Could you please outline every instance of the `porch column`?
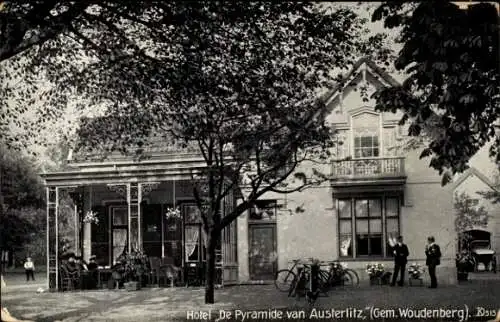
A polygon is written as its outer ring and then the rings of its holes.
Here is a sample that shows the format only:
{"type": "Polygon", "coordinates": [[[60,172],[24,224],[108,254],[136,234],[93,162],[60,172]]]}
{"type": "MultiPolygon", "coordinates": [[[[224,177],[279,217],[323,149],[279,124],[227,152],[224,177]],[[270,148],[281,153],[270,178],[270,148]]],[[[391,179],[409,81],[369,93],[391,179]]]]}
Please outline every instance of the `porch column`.
{"type": "Polygon", "coordinates": [[[83,251],[82,242],[83,238],[82,233],[83,233],[82,220],[84,212],[83,206],[84,200],[84,192],[83,187],[77,187],[73,189],[68,189],[69,194],[74,203],[73,213],[74,217],[73,216],[75,230],[74,234],[75,238],[74,243],[75,243],[74,248],[76,253],[81,254],[79,255],[84,256],[83,251]]]}
{"type": "Polygon", "coordinates": [[[130,254],[132,250],[138,250],[142,249],[142,243],[139,242],[140,233],[139,220],[140,202],[139,198],[138,185],[137,183],[127,183],[127,193],[128,215],[128,230],[129,236],[128,251],[130,254]]]}
{"type": "Polygon", "coordinates": [[[59,285],[58,272],[59,263],[58,252],[59,254],[58,245],[58,223],[59,187],[46,187],[47,207],[47,248],[47,288],[52,291],[57,290],[59,285]]]}
{"type": "MultiPolygon", "coordinates": [[[[91,244],[91,223],[83,223],[83,249],[82,253],[84,260],[88,262],[92,253],[91,244]]],[[[93,191],[92,186],[89,186],[88,189],[84,189],[83,215],[92,210],[92,197],[93,191]]]]}

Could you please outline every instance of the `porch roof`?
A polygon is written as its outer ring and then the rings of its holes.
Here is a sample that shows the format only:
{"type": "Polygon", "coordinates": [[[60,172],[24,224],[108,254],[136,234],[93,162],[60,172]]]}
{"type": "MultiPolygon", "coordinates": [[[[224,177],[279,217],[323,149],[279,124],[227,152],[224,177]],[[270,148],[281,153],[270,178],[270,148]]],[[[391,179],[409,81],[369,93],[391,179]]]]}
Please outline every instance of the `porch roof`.
{"type": "Polygon", "coordinates": [[[126,161],[90,162],[85,164],[81,163],[77,165],[69,165],[64,171],[40,173],[44,181],[46,186],[76,186],[98,184],[135,182],[152,182],[178,180],[189,180],[193,179],[193,175],[200,173],[206,166],[202,159],[198,157],[190,157],[192,158],[173,159],[151,160],[136,161],[130,160],[126,161]]]}

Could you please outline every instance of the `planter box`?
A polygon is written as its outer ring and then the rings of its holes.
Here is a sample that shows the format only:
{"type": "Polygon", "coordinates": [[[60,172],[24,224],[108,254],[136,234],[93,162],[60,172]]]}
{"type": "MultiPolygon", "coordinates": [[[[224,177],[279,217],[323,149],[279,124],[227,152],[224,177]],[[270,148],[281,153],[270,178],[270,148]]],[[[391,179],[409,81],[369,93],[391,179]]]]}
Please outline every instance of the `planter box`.
{"type": "Polygon", "coordinates": [[[128,291],[136,291],[142,288],[140,283],[135,281],[131,281],[131,282],[124,283],[125,289],[128,291]]]}
{"type": "Polygon", "coordinates": [[[409,285],[412,286],[421,286],[425,285],[423,283],[423,279],[421,277],[415,278],[410,277],[409,280],[409,285]]]}

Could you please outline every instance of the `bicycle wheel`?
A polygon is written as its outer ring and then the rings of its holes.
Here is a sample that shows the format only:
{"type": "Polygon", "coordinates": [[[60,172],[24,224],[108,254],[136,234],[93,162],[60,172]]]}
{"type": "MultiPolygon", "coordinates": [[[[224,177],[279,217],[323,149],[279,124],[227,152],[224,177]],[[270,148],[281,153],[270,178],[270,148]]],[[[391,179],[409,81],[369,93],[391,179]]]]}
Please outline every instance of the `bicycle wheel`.
{"type": "Polygon", "coordinates": [[[288,292],[288,297],[294,297],[296,293],[296,290],[298,282],[297,278],[296,278],[294,279],[293,279],[288,292]]]}
{"type": "Polygon", "coordinates": [[[355,271],[351,269],[345,269],[345,272],[348,272],[348,274],[352,275],[350,276],[353,282],[353,286],[358,286],[359,284],[359,277],[356,271],[355,271]]]}
{"type": "Polygon", "coordinates": [[[279,291],[284,292],[289,292],[292,286],[292,282],[296,279],[296,274],[291,271],[287,269],[282,269],[277,272],[275,282],[275,286],[279,291]]]}

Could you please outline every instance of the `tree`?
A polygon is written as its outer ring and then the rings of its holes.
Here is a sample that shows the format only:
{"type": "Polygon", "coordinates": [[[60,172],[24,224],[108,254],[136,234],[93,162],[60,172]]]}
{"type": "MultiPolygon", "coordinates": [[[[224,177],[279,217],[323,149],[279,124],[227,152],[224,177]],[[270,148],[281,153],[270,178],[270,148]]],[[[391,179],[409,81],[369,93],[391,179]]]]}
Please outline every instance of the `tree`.
{"type": "Polygon", "coordinates": [[[164,50],[163,56],[156,56],[154,60],[136,58],[132,61],[123,61],[114,69],[86,71],[109,81],[106,88],[99,87],[86,75],[99,97],[116,100],[108,109],[106,117],[83,120],[78,135],[81,140],[77,147],[82,151],[96,149],[119,150],[124,153],[141,154],[151,136],[158,135],[176,144],[197,146],[207,169],[192,176],[200,182],[193,190],[207,238],[207,283],[205,297],[207,303],[214,303],[215,247],[222,230],[256,202],[258,198],[268,192],[288,193],[304,189],[325,179],[324,175],[314,165],[327,159],[333,143],[334,130],[325,125],[325,107],[318,90],[331,86],[336,77],[330,71],[337,69],[346,69],[362,54],[361,49],[374,53],[378,41],[366,42],[360,41],[363,23],[351,10],[340,8],[328,11],[312,3],[279,2],[200,3],[184,3],[183,24],[167,30],[168,44],[162,43],[163,39],[156,37],[153,43],[164,50]],[[239,189],[242,182],[249,190],[242,203],[229,213],[222,215],[221,202],[232,190],[239,189]],[[307,162],[307,172],[302,172],[301,166],[307,162]]]}
{"type": "MultiPolygon", "coordinates": [[[[24,252],[36,257],[38,261],[44,256],[43,249],[46,245],[46,219],[45,196],[43,185],[37,173],[39,169],[38,165],[30,158],[23,156],[1,144],[0,145],[0,176],[1,180],[0,209],[0,249],[6,249],[16,252],[24,252]]],[[[69,196],[64,196],[60,202],[59,223],[59,242],[61,249],[73,247],[75,233],[73,203],[69,196]]]]}
{"type": "Polygon", "coordinates": [[[470,241],[470,237],[466,232],[476,227],[486,227],[488,223],[489,215],[484,206],[478,206],[478,201],[472,198],[465,192],[460,194],[456,194],[454,205],[456,215],[454,224],[458,237],[459,249],[467,249],[470,241]]]}
{"type": "Polygon", "coordinates": [[[30,241],[31,235],[37,228],[32,217],[26,214],[33,214],[35,208],[40,208],[43,204],[43,196],[40,182],[34,170],[30,160],[15,154],[4,146],[0,144],[0,175],[1,181],[0,190],[0,219],[2,223],[0,230],[0,249],[18,250],[25,244],[30,241]]]}
{"type": "MultiPolygon", "coordinates": [[[[379,6],[372,15],[374,21],[383,19],[386,28],[402,27],[399,41],[404,44],[395,63],[396,69],[406,71],[408,77],[402,85],[386,88],[376,94],[377,103],[376,108],[382,111],[392,111],[401,110],[404,114],[400,124],[410,123],[408,135],[420,138],[421,158],[431,157],[430,166],[443,175],[442,185],[449,182],[453,174],[464,171],[470,158],[489,141],[495,137],[495,126],[500,110],[498,42],[499,29],[497,8],[491,3],[474,4],[462,9],[452,3],[443,1],[439,2],[404,3],[386,2],[379,6]]],[[[498,151],[500,140],[498,135],[490,151],[491,155],[500,158],[498,151]]]]}

